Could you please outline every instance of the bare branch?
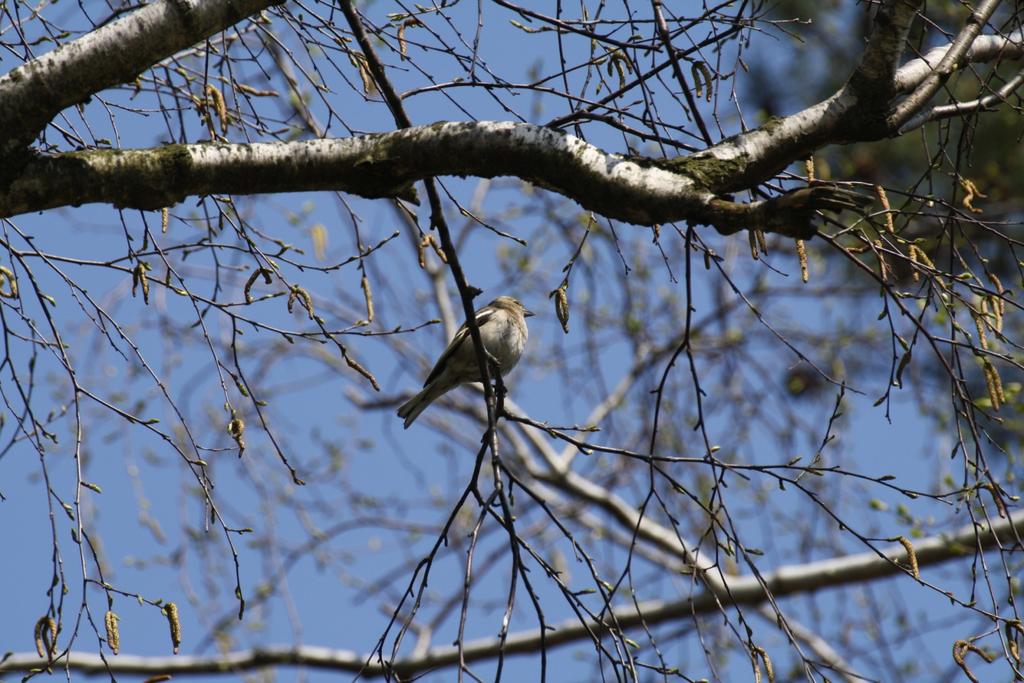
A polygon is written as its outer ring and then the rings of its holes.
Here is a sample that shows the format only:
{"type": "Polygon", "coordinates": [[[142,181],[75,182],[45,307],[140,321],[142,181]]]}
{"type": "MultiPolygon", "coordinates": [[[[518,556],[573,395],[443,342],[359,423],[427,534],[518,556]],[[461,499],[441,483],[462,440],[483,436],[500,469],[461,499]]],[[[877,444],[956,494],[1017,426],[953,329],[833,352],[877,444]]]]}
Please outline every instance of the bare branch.
{"type": "MultiPolygon", "coordinates": [[[[338,190],[373,198],[390,197],[415,198],[411,184],[437,175],[516,176],[576,200],[585,207],[611,217],[645,225],[684,220],[710,224],[727,234],[751,227],[801,237],[814,235],[810,221],[814,208],[831,209],[827,202],[762,201],[742,204],[721,199],[706,186],[714,183],[721,163],[710,156],[689,164],[684,158],[667,167],[659,167],[655,161],[609,154],[573,136],[533,125],[508,122],[439,123],[364,137],[279,143],[171,145],[153,149],[84,151],[34,159],[6,189],[0,192],[0,215],[6,216],[69,205],[102,202],[116,206],[153,210],[174,204],[191,195],[240,194],[318,190],[338,190]]],[[[823,187],[814,191],[824,199],[823,187]]]]}
{"type": "MultiPolygon", "coordinates": [[[[1012,59],[1019,59],[1024,56],[1024,31],[1018,29],[1004,36],[996,35],[983,35],[976,38],[965,52],[959,64],[988,62],[1003,58],[1012,59]]],[[[951,43],[934,48],[921,57],[906,63],[895,74],[895,84],[898,92],[907,93],[920,85],[924,80],[941,62],[952,47],[951,43]]]]}
{"type": "Polygon", "coordinates": [[[906,40],[913,20],[924,3],[923,0],[887,0],[878,10],[874,23],[874,28],[858,65],[850,79],[851,84],[862,96],[875,97],[890,97],[894,89],[894,77],[900,59],[906,48],[906,40]]]}
{"type": "Polygon", "coordinates": [[[1024,70],[1020,70],[1009,80],[995,92],[973,100],[962,102],[956,102],[946,105],[935,106],[916,115],[901,127],[900,132],[905,133],[911,131],[932,121],[993,109],[1001,104],[1005,103],[1008,97],[1024,84],[1024,70]]]}
{"type": "MultiPolygon", "coordinates": [[[[370,656],[315,646],[258,648],[207,657],[148,657],[121,655],[103,660],[97,655],[73,653],[55,659],[52,665],[89,674],[169,674],[173,675],[228,674],[271,666],[297,665],[341,671],[361,672],[365,676],[378,676],[391,672],[407,675],[458,664],[460,660],[459,648],[452,646],[436,648],[421,656],[398,660],[386,667],[370,661],[370,656]]],[[[626,629],[644,623],[649,625],[718,610],[721,605],[758,604],[768,600],[765,584],[774,598],[886,577],[906,572],[897,562],[906,557],[905,547],[895,543],[880,554],[868,552],[798,565],[783,566],[761,577],[749,576],[729,579],[727,592],[717,596],[709,593],[674,601],[653,600],[618,610],[605,620],[626,629]]],[[[1024,531],[1024,511],[1019,511],[991,525],[968,525],[949,535],[943,534],[925,539],[914,544],[920,568],[962,557],[968,548],[987,549],[1017,544],[1016,537],[1024,531]]],[[[589,631],[602,625],[567,621],[554,627],[544,638],[548,648],[589,638],[589,631]]],[[[505,654],[534,653],[540,645],[542,634],[531,631],[508,635],[503,647],[505,654]]],[[[463,661],[470,662],[495,656],[500,645],[495,638],[486,638],[466,643],[462,648],[463,661]]],[[[0,663],[0,672],[46,669],[47,661],[33,654],[15,654],[0,663]]]]}
{"type": "Polygon", "coordinates": [[[153,64],[273,5],[281,4],[281,0],[164,0],[145,6],[41,57],[12,70],[0,78],[0,128],[6,136],[0,147],[0,155],[11,153],[28,145],[60,111],[114,85],[129,82],[153,64]]]}
{"type": "Polygon", "coordinates": [[[973,11],[966,24],[935,67],[903,102],[899,104],[895,111],[889,118],[889,126],[896,131],[911,117],[924,106],[953,73],[961,59],[966,53],[1002,0],[984,0],[977,9],[973,11]]]}

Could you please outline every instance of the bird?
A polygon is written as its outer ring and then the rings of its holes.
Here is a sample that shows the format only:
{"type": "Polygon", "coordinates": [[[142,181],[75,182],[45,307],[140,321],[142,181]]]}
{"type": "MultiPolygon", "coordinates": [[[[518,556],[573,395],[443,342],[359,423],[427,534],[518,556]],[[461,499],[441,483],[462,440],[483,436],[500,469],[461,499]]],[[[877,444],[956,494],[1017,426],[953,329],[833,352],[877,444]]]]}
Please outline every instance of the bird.
{"type": "MultiPolygon", "coordinates": [[[[404,419],[404,428],[408,429],[415,419],[434,401],[458,385],[482,381],[480,376],[478,361],[467,324],[463,324],[439,357],[424,383],[424,388],[400,407],[397,412],[397,416],[404,419]]],[[[518,300],[509,296],[500,296],[475,312],[475,318],[483,345],[488,355],[497,365],[503,378],[518,363],[529,337],[525,318],[535,315],[518,300]]]]}

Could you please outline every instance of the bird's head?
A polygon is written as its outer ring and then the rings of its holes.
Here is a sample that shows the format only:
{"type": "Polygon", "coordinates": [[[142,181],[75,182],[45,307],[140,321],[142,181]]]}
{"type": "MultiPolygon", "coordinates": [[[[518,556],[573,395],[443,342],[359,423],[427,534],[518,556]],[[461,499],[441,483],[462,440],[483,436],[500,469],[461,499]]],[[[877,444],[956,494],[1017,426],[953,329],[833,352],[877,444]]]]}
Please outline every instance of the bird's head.
{"type": "Polygon", "coordinates": [[[509,296],[499,296],[488,305],[495,308],[503,309],[513,313],[518,313],[526,317],[530,317],[535,315],[525,307],[521,302],[514,298],[509,296]]]}

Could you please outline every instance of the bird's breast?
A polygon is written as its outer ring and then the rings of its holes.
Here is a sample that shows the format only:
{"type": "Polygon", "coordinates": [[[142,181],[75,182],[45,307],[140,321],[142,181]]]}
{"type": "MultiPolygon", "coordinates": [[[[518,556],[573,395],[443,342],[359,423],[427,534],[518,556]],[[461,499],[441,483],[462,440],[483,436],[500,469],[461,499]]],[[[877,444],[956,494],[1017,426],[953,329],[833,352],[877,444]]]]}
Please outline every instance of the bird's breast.
{"type": "Polygon", "coordinates": [[[523,352],[526,341],[525,330],[520,329],[512,320],[506,317],[499,325],[484,325],[481,329],[481,335],[483,343],[489,354],[496,359],[504,375],[515,366],[523,352]]]}

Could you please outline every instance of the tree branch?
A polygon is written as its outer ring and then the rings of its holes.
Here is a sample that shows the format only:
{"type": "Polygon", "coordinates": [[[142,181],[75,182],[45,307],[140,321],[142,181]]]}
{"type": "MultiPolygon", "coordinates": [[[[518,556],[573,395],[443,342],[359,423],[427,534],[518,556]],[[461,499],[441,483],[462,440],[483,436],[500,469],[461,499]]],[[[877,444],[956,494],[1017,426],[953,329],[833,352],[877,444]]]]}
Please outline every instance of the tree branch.
{"type": "Polygon", "coordinates": [[[172,205],[191,195],[337,190],[372,198],[399,197],[414,200],[413,182],[439,175],[490,177],[515,176],[566,196],[607,217],[648,225],[683,220],[712,225],[725,235],[750,227],[806,239],[815,233],[811,220],[815,209],[838,210],[828,199],[831,189],[820,187],[814,192],[743,204],[720,199],[713,190],[731,165],[712,158],[666,162],[608,154],[572,135],[528,124],[508,122],[448,122],[359,137],[283,143],[167,145],[159,148],[132,150],[92,150],[34,158],[7,187],[0,187],[0,217],[98,201],[119,207],[153,210],[172,205]]]}
{"type": "Polygon", "coordinates": [[[748,188],[775,175],[797,160],[806,158],[816,150],[827,145],[881,139],[891,132],[886,120],[896,88],[894,78],[898,61],[906,48],[906,39],[912,22],[922,4],[922,0],[886,0],[878,10],[870,37],[857,65],[842,88],[826,99],[791,115],[770,120],[758,128],[727,139],[696,155],[696,159],[713,158],[733,164],[733,172],[728,182],[722,184],[721,191],[736,191],[748,188]]]}
{"type": "MultiPolygon", "coordinates": [[[[962,57],[960,64],[987,62],[1003,58],[1018,59],[1024,57],[1024,30],[1018,29],[1006,35],[987,35],[977,36],[962,57]]],[[[918,87],[943,59],[952,47],[951,43],[934,48],[921,57],[908,62],[898,69],[895,76],[895,85],[899,93],[907,93],[918,87]]]]}
{"type": "Polygon", "coordinates": [[[851,86],[862,96],[889,98],[895,93],[894,76],[905,48],[910,27],[920,8],[924,4],[924,0],[887,0],[879,9],[874,21],[874,26],[865,49],[858,65],[850,78],[851,86]]]}
{"type": "Polygon", "coordinates": [[[1024,84],[1024,69],[1022,69],[997,90],[987,95],[970,101],[960,102],[955,102],[945,105],[938,105],[919,113],[901,126],[900,133],[905,133],[936,120],[969,114],[974,112],[991,110],[1006,102],[1009,97],[1024,84]]]}
{"type": "Polygon", "coordinates": [[[814,629],[805,626],[788,615],[783,616],[769,605],[761,605],[757,610],[758,615],[770,624],[774,625],[805,645],[818,657],[821,663],[828,667],[845,683],[863,683],[871,679],[856,673],[855,669],[814,629]]]}
{"type": "MultiPolygon", "coordinates": [[[[376,662],[368,663],[369,655],[314,646],[279,646],[253,649],[205,657],[147,657],[122,655],[107,657],[106,663],[96,654],[70,653],[55,659],[53,668],[66,668],[86,674],[170,674],[175,675],[226,674],[272,666],[297,665],[341,671],[361,671],[365,677],[384,675],[388,671],[406,676],[460,663],[459,648],[452,646],[435,648],[420,656],[411,656],[386,665],[376,662]]],[[[617,623],[624,628],[654,624],[718,610],[723,606],[738,604],[759,604],[767,600],[769,593],[774,598],[909,573],[897,562],[906,561],[906,549],[895,543],[879,553],[867,552],[797,565],[784,566],[761,576],[728,577],[728,593],[716,595],[709,592],[673,601],[653,600],[617,609],[605,622],[617,623]]],[[[1024,509],[992,524],[968,524],[952,534],[939,534],[914,544],[918,566],[923,568],[961,557],[973,550],[986,550],[1020,545],[1020,534],[1024,533],[1024,509]]],[[[575,619],[558,625],[544,636],[547,648],[588,639],[592,631],[606,628],[601,624],[582,624],[575,619]]],[[[509,635],[501,649],[507,655],[537,652],[542,636],[536,630],[509,635]]],[[[464,644],[461,655],[465,663],[498,656],[499,644],[496,638],[484,638],[464,644]]],[[[0,672],[46,669],[47,661],[29,653],[11,655],[0,662],[0,672]]]]}
{"type": "Polygon", "coordinates": [[[55,116],[66,107],[85,101],[93,94],[112,86],[131,81],[155,63],[273,5],[282,4],[283,0],[163,0],[145,6],[21,66],[0,77],[0,131],[4,132],[0,144],[0,157],[16,152],[28,146],[55,116]]]}
{"type": "Polygon", "coordinates": [[[964,57],[999,4],[1002,0],[984,0],[971,15],[963,28],[935,67],[908,96],[897,107],[889,119],[889,127],[896,131],[924,106],[946,82],[956,69],[960,60],[964,57]]]}
{"type": "MultiPolygon", "coordinates": [[[[953,44],[895,70],[918,0],[888,0],[879,13],[868,45],[848,84],[827,100],[691,155],[668,160],[628,158],[606,153],[574,137],[523,123],[449,123],[351,139],[244,145],[190,145],[117,152],[95,150],[31,159],[23,172],[0,190],[0,217],[93,201],[140,209],[163,208],[191,195],[224,193],[239,194],[335,189],[369,197],[412,197],[411,183],[437,175],[516,176],[560,193],[605,216],[645,225],[681,220],[710,224],[725,235],[749,228],[801,238],[813,236],[815,211],[832,207],[816,204],[818,197],[796,209],[791,202],[734,203],[718,195],[753,187],[825,145],[877,139],[896,132],[888,115],[889,98],[865,93],[865,86],[891,80],[893,86],[875,89],[896,92],[931,90],[942,69],[960,58],[975,61],[1022,53],[1020,30],[1005,37],[975,36],[995,3],[988,0],[953,44]]],[[[0,155],[22,150],[59,111],[109,86],[129,81],[155,62],[277,2],[273,0],[164,0],[135,11],[0,77],[0,129],[7,132],[0,155]]]]}
{"type": "Polygon", "coordinates": [[[774,119],[753,130],[727,139],[693,156],[689,160],[717,159],[732,166],[730,175],[716,186],[718,192],[737,191],[751,187],[772,177],[794,161],[804,158],[825,145],[878,140],[906,132],[901,127],[911,115],[927,102],[955,69],[968,62],[990,61],[1001,57],[1024,58],[1024,33],[1019,29],[1005,36],[977,35],[999,2],[988,0],[973,14],[960,34],[950,45],[938,47],[897,69],[890,79],[894,62],[901,54],[909,25],[916,12],[917,0],[889,0],[876,19],[876,24],[860,62],[845,85],[829,98],[788,116],[774,119]],[[898,107],[892,114],[893,96],[912,92],[898,107]]]}

